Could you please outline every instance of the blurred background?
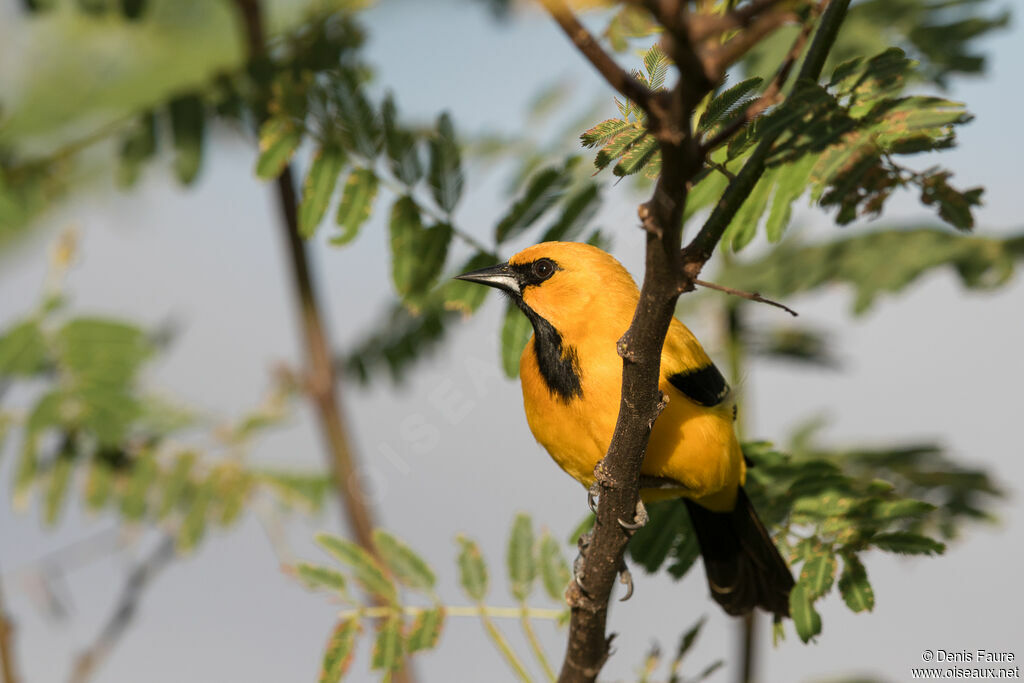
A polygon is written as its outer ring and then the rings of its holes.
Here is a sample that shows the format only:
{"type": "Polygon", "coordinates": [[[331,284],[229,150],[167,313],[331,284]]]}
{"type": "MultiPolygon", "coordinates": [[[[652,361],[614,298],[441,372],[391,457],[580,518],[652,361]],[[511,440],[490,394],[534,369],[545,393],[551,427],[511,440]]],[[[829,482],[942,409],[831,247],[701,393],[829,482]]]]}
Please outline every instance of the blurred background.
{"type": "MultiPolygon", "coordinates": [[[[1019,626],[1024,518],[1017,482],[1024,480],[1019,424],[1024,285],[1018,278],[992,292],[966,291],[950,269],[936,269],[893,297],[883,296],[864,316],[852,317],[850,289],[838,285],[786,299],[806,325],[823,331],[837,368],[754,358],[732,382],[744,392],[748,437],[782,443],[811,417],[827,420],[817,438],[826,443],[865,445],[938,442],[963,466],[985,469],[1006,495],[993,509],[997,523],[970,525],[939,560],[874,552],[866,559],[877,603],[872,614],[852,614],[834,593],[821,604],[824,633],[808,646],[791,636],[773,648],[768,623],[759,623],[762,681],[906,680],[925,649],[1012,651],[1023,657],[1019,626]]],[[[240,419],[262,401],[280,364],[297,367],[303,351],[272,185],[253,176],[257,152],[244,130],[216,121],[206,129],[206,148],[194,182],[182,187],[171,154],[160,152],[129,191],[117,186],[116,140],[100,140],[83,153],[33,215],[4,231],[0,254],[0,330],[31,312],[54,279],[54,243],[76,242],[62,289],[73,311],[127,319],[145,329],[170,329],[171,340],[142,378],[149,389],[216,425],[240,419]]],[[[500,337],[504,308],[492,297],[475,316],[452,324],[444,339],[394,381],[384,372],[342,380],[344,411],[365,470],[360,480],[384,527],[410,542],[439,573],[439,593],[459,603],[454,567],[457,531],[477,538],[495,576],[493,604],[510,604],[502,593],[507,529],[521,509],[562,540],[586,513],[584,491],[555,467],[527,430],[518,383],[502,373],[500,337]]],[[[336,608],[280,571],[283,563],[319,556],[311,537],[321,528],[343,533],[335,501],[312,517],[252,510],[161,572],[146,589],[131,627],[94,676],[97,681],[287,681],[315,679],[336,608]]],[[[482,2],[383,0],[357,13],[367,36],[362,58],[373,70],[369,93],[395,92],[405,120],[428,123],[446,109],[465,140],[524,139],[555,148],[580,118],[613,116],[611,93],[547,17],[530,5],[502,15],[482,2]],[[567,96],[553,114],[534,116],[538,94],[553,87],[567,96]]],[[[34,14],[17,1],[1,0],[0,16],[0,146],[44,158],[137,110],[240,64],[245,47],[226,3],[153,1],[141,21],[84,13],[68,2],[34,14]]],[[[75,655],[95,640],[136,560],[160,541],[146,526],[127,531],[115,512],[92,513],[73,502],[47,527],[39,495],[23,505],[0,504],[0,571],[5,609],[14,624],[17,663],[24,682],[67,681],[75,655]]],[[[985,186],[984,204],[975,212],[977,235],[1003,237],[1019,231],[1024,202],[1018,188],[1016,152],[1024,143],[1016,115],[1024,105],[1018,66],[1024,58],[1024,35],[1015,23],[984,36],[974,47],[987,58],[984,74],[949,77],[947,97],[965,102],[975,117],[941,159],[962,186],[985,186]]],[[[692,665],[727,662],[711,681],[736,678],[737,625],[708,601],[702,571],[678,581],[638,571],[636,596],[612,608],[611,629],[619,633],[604,679],[634,679],[653,640],[668,650],[698,617],[709,616],[692,665]]],[[[321,231],[309,250],[335,349],[344,355],[385,321],[393,304],[386,211],[374,212],[354,246],[333,247],[321,231]]],[[[418,656],[413,667],[424,681],[513,681],[474,619],[451,619],[438,649],[418,656]]],[[[267,467],[321,469],[323,457],[312,410],[297,401],[284,420],[247,444],[249,461],[267,467]]],[[[486,242],[519,168],[500,154],[492,162],[482,154],[468,165],[457,225],[486,242]]],[[[634,213],[643,191],[625,182],[609,191],[596,218],[617,257],[639,277],[642,251],[634,213]]],[[[910,194],[893,197],[883,220],[886,225],[932,223],[930,213],[910,194]]],[[[835,237],[833,216],[807,207],[793,217],[803,239],[835,237]]],[[[269,32],[286,32],[309,7],[283,1],[266,3],[269,32]]],[[[686,322],[711,349],[722,348],[717,320],[696,308],[686,322]]],[[[8,438],[0,464],[0,491],[14,489],[18,444],[8,438]]],[[[537,634],[557,662],[564,646],[565,629],[541,622],[537,634]]],[[[750,325],[774,326],[785,314],[769,307],[753,307],[750,325]]],[[[4,410],[25,411],[32,388],[5,394],[4,410]]],[[[351,679],[365,680],[369,646],[362,644],[351,679]]],[[[502,259],[533,241],[524,236],[501,247],[502,259]]],[[[862,219],[843,229],[849,234],[878,227],[862,219]]],[[[991,17],[1011,8],[1009,2],[986,7],[991,17]]],[[[512,628],[509,639],[525,652],[524,639],[512,628]]]]}

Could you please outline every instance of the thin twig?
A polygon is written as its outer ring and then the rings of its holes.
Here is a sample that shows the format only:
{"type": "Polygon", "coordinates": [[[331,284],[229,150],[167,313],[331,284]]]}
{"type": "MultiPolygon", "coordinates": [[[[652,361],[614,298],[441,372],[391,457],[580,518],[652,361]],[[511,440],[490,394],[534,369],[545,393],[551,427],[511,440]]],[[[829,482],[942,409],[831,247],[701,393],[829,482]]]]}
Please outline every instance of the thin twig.
{"type": "Polygon", "coordinates": [[[581,53],[586,57],[611,86],[646,112],[649,112],[653,95],[649,89],[620,66],[609,56],[590,32],[582,25],[563,0],[540,0],[540,1],[581,53]]]}
{"type": "Polygon", "coordinates": [[[524,605],[521,610],[521,616],[520,623],[525,636],[538,662],[541,666],[547,679],[552,682],[556,680],[556,675],[540,642],[533,627],[528,608],[524,605]]]}
{"type": "Polygon", "coordinates": [[[132,569],[123,587],[115,609],[94,643],[77,657],[69,681],[73,683],[84,683],[89,680],[96,668],[108,655],[134,619],[144,590],[157,574],[173,560],[175,553],[175,542],[173,537],[167,535],[162,538],[158,546],[149,557],[132,569]]]}
{"type": "Polygon", "coordinates": [[[703,58],[705,71],[711,79],[716,81],[720,80],[730,66],[737,62],[751,49],[767,36],[786,24],[792,22],[796,19],[796,15],[790,12],[772,12],[758,17],[748,29],[731,38],[721,45],[713,49],[704,51],[703,58]]]}
{"type": "Polygon", "coordinates": [[[531,679],[526,671],[524,666],[501,632],[492,621],[485,607],[481,605],[478,609],[478,613],[483,626],[494,643],[518,677],[525,683],[531,683],[531,679]]]}
{"type": "Polygon", "coordinates": [[[728,287],[698,279],[694,279],[694,284],[752,301],[767,304],[781,309],[791,314],[792,316],[797,317],[798,313],[786,306],[778,302],[762,297],[758,292],[749,292],[728,287]]]}
{"type": "MultiPolygon", "coordinates": [[[[498,618],[519,619],[525,616],[531,619],[539,619],[556,621],[565,615],[565,609],[509,607],[501,607],[481,605],[464,606],[441,606],[446,617],[479,617],[482,611],[487,617],[498,618]]],[[[436,609],[432,607],[406,606],[399,608],[384,605],[345,610],[339,612],[337,616],[339,620],[343,620],[357,617],[372,618],[392,618],[397,613],[415,617],[429,610],[436,609]]]]}
{"type": "Polygon", "coordinates": [[[779,4],[782,0],[756,0],[740,8],[721,14],[695,14],[690,19],[690,29],[691,39],[696,43],[702,42],[730,30],[748,27],[755,18],[779,4]]]}

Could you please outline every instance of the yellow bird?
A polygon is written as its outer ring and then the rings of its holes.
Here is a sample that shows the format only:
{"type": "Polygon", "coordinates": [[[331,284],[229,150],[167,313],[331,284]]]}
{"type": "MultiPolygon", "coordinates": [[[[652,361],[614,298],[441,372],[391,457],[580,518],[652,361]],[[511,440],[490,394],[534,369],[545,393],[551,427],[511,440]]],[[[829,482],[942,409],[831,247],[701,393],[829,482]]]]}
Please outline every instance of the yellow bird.
{"type": "MultiPolygon", "coordinates": [[[[594,482],[594,467],[609,449],[619,408],[623,366],[615,345],[630,325],[640,294],[629,272],[615,258],[596,247],[581,243],[549,242],[529,247],[502,264],[460,275],[460,279],[498,288],[511,297],[532,323],[534,333],[521,356],[520,371],[526,417],[532,433],[561,468],[589,489],[594,482]]],[[[734,429],[735,405],[728,385],[692,333],[679,321],[673,318],[662,350],[660,390],[670,399],[653,427],[641,472],[641,497],[646,502],[676,497],[684,499],[701,549],[712,597],[731,615],[745,614],[756,606],[781,616],[788,616],[788,596],[794,582],[789,570],[743,490],[747,468],[734,429]]]]}

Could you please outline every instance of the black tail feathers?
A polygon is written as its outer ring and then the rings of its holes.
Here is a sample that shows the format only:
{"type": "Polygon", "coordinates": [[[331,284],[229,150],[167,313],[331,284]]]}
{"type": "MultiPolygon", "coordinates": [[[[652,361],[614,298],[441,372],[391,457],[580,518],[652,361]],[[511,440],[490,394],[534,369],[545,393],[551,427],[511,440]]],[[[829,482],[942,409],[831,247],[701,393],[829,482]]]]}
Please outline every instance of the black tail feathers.
{"type": "Polygon", "coordinates": [[[734,511],[721,513],[710,511],[689,500],[685,500],[701,551],[712,596],[729,615],[743,615],[758,607],[781,617],[789,616],[789,594],[795,583],[789,569],[757,515],[744,490],[740,486],[734,511]]]}

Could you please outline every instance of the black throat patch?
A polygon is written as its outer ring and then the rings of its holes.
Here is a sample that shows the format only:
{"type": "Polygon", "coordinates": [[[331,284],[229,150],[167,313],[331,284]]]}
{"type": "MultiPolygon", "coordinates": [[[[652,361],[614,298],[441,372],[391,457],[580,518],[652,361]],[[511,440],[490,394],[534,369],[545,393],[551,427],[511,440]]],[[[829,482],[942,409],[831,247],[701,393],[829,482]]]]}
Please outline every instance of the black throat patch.
{"type": "Polygon", "coordinates": [[[534,351],[540,372],[550,392],[566,403],[583,396],[581,378],[582,374],[576,349],[569,345],[564,345],[560,333],[545,319],[540,316],[520,299],[516,302],[532,324],[534,331],[534,351]]]}

